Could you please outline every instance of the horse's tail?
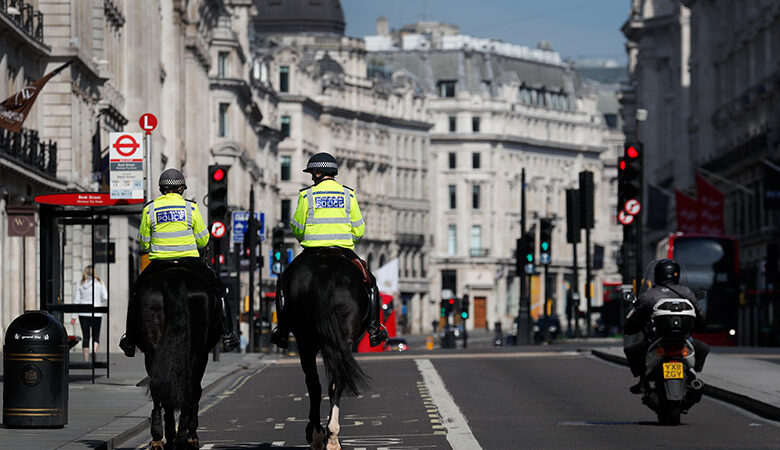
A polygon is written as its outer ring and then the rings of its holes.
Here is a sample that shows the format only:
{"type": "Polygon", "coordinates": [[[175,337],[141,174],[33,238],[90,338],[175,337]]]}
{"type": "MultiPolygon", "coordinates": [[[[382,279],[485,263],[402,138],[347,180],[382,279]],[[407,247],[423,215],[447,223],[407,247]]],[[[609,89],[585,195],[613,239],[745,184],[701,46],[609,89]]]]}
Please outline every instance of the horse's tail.
{"type": "Polygon", "coordinates": [[[367,377],[353,356],[349,343],[341,325],[336,310],[331,303],[334,297],[334,285],[330,283],[329,288],[319,291],[319,301],[315,303],[324,308],[320,313],[320,320],[315,321],[325,368],[329,377],[334,383],[343,386],[345,392],[356,396],[360,395],[360,389],[367,386],[367,377]]]}
{"type": "Polygon", "coordinates": [[[190,329],[190,312],[187,306],[184,286],[180,282],[162,281],[161,293],[163,297],[164,329],[154,359],[153,365],[150,371],[150,389],[161,401],[165,408],[181,409],[185,404],[190,386],[191,370],[189,361],[191,344],[190,329]]]}

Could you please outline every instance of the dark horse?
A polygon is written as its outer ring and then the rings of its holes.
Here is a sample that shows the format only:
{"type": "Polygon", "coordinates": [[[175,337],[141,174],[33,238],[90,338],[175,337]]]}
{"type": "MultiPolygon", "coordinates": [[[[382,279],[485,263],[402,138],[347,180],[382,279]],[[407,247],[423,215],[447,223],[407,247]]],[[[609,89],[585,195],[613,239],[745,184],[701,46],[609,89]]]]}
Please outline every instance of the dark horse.
{"type": "Polygon", "coordinates": [[[284,308],[283,313],[297,341],[300,361],[304,373],[310,401],[309,422],[306,427],[306,439],[312,449],[321,450],[327,444],[328,450],[341,448],[338,440],[339,426],[339,405],[343,391],[358,396],[360,388],[366,386],[367,378],[353,357],[351,350],[353,345],[365,332],[369,321],[368,312],[368,295],[360,270],[336,248],[309,248],[300,254],[284,272],[281,285],[284,308]],[[321,424],[320,407],[322,391],[317,371],[316,355],[321,351],[328,380],[328,391],[331,405],[327,431],[321,424]]]}
{"type": "Polygon", "coordinates": [[[218,342],[221,330],[220,309],[208,283],[195,272],[182,267],[173,266],[163,269],[144,278],[141,286],[137,283],[132,294],[138,300],[133,302],[134,307],[129,313],[135,326],[130,328],[138,333],[131,338],[144,353],[146,370],[150,380],[149,387],[154,404],[151,419],[152,449],[189,448],[198,448],[199,444],[196,432],[198,425],[198,404],[202,393],[201,382],[208,360],[208,353],[218,342]],[[180,411],[178,433],[174,414],[176,410],[180,411]],[[166,443],[163,448],[163,410],[166,443]]]}

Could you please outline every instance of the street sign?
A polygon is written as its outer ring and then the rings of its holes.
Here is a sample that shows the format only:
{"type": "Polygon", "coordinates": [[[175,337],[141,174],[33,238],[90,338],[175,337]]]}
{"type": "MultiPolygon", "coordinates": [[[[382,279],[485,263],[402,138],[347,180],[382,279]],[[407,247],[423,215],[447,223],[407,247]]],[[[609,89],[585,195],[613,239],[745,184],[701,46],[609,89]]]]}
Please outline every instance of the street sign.
{"type": "Polygon", "coordinates": [[[109,134],[110,146],[109,158],[110,180],[110,199],[144,199],[144,181],[143,176],[144,160],[143,137],[142,133],[113,133],[109,134]]]}
{"type": "Polygon", "coordinates": [[[77,192],[77,193],[43,194],[35,197],[35,202],[41,204],[68,206],[104,206],[127,205],[143,203],[144,199],[112,199],[109,194],[105,193],[77,192]]]}
{"type": "Polygon", "coordinates": [[[641,204],[638,199],[633,199],[633,198],[626,201],[624,205],[624,209],[626,213],[633,216],[637,214],[641,211],[641,204]]]}
{"type": "Polygon", "coordinates": [[[619,212],[618,217],[619,222],[623,225],[630,225],[634,220],[634,216],[629,214],[624,210],[619,212]]]}
{"type": "Polygon", "coordinates": [[[211,235],[215,238],[221,238],[225,235],[226,229],[225,225],[221,222],[217,221],[212,224],[211,229],[211,235]]]}
{"type": "MultiPolygon", "coordinates": [[[[245,235],[249,228],[249,215],[248,211],[232,211],[232,226],[231,228],[232,242],[237,243],[243,242],[245,235]]],[[[264,213],[255,212],[254,215],[258,227],[257,232],[261,242],[265,241],[265,235],[264,231],[265,227],[264,221],[265,217],[264,213]]]]}
{"type": "Polygon", "coordinates": [[[548,253],[541,253],[540,256],[540,260],[541,264],[545,265],[549,264],[551,260],[550,258],[550,254],[548,253]]]}
{"type": "Polygon", "coordinates": [[[140,117],[139,122],[140,127],[144,130],[147,134],[154,130],[157,126],[157,117],[150,113],[145,113],[140,117]]]}

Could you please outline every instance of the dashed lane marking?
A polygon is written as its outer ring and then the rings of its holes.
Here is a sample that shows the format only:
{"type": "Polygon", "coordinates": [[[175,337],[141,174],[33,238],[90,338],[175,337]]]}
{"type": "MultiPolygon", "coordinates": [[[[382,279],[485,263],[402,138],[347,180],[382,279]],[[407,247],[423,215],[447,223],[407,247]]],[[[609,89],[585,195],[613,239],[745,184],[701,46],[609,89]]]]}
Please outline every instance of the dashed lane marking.
{"type": "Polygon", "coordinates": [[[265,365],[260,367],[253,372],[252,373],[243,375],[238,378],[231,384],[229,388],[217,396],[214,401],[199,409],[199,414],[203,414],[218,404],[223,400],[231,396],[239,389],[245,385],[250,378],[259,373],[271,365],[265,365]]]}
{"type": "MultiPolygon", "coordinates": [[[[454,450],[474,450],[482,448],[474,436],[466,420],[451,395],[447,390],[442,379],[429,359],[414,359],[421,374],[426,387],[430,393],[443,422],[446,423],[447,439],[454,450]]],[[[445,428],[441,425],[432,425],[434,429],[445,428]]]]}
{"type": "Polygon", "coordinates": [[[285,425],[284,423],[277,423],[274,428],[277,430],[279,430],[284,429],[285,425]]]}
{"type": "Polygon", "coordinates": [[[284,446],[284,445],[286,441],[273,441],[271,445],[275,447],[280,447],[284,446]]]}

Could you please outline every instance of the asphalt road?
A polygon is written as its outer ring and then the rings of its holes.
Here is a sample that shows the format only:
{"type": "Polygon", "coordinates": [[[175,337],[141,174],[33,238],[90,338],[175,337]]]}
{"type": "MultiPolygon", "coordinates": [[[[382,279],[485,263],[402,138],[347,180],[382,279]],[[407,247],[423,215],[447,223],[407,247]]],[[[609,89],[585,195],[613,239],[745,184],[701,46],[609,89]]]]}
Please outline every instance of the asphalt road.
{"type": "MultiPolygon", "coordinates": [[[[525,348],[516,349],[400,354],[361,359],[362,368],[374,379],[372,385],[360,398],[343,398],[341,408],[341,443],[345,448],[368,449],[455,448],[513,449],[540,448],[632,448],[780,448],[780,425],[706,397],[683,418],[680,427],[656,426],[655,415],[626,389],[634,381],[626,369],[565,348],[545,347],[525,348]]],[[[199,435],[202,449],[259,449],[307,447],[305,440],[308,402],[303,376],[296,360],[286,359],[251,373],[240,374],[202,400],[199,435]]],[[[137,448],[148,443],[149,435],[143,434],[125,444],[124,448],[137,448]]],[[[322,404],[323,423],[327,417],[327,399],[322,404]]],[[[323,370],[320,365],[321,380],[325,387],[323,370]]]]}

